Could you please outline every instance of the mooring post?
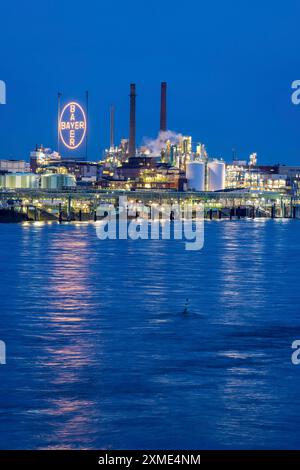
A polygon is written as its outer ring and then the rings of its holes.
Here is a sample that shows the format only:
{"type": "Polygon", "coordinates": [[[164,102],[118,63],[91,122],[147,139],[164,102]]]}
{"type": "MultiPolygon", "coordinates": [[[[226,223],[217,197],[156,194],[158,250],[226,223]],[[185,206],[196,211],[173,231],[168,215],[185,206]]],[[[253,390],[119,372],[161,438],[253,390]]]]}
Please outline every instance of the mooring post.
{"type": "Polygon", "coordinates": [[[273,220],[276,216],[276,204],[274,203],[271,208],[271,217],[273,220]]]}
{"type": "Polygon", "coordinates": [[[285,203],[283,203],[282,208],[282,217],[285,218],[286,218],[286,207],[285,203]]]}
{"type": "Polygon", "coordinates": [[[59,223],[63,222],[62,221],[62,205],[63,204],[59,203],[59,223]]]}
{"type": "Polygon", "coordinates": [[[71,219],[71,195],[68,196],[67,212],[68,221],[72,220],[71,219]]]}
{"type": "Polygon", "coordinates": [[[280,203],[280,217],[284,217],[285,210],[284,212],[284,210],[285,208],[282,197],[281,196],[280,203]]]}

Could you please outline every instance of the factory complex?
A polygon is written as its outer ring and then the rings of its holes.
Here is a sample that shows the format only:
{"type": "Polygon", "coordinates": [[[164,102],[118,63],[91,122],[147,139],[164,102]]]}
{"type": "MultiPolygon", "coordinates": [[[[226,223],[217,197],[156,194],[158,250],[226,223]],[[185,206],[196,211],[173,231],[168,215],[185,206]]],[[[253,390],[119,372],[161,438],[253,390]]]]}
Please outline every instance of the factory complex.
{"type": "Polygon", "coordinates": [[[138,147],[136,143],[136,84],[130,84],[129,138],[122,138],[119,144],[115,144],[114,134],[115,108],[110,106],[110,144],[100,157],[90,162],[87,156],[88,117],[84,107],[74,101],[61,105],[61,93],[58,100],[58,142],[56,152],[39,144],[30,154],[29,160],[0,160],[0,198],[2,211],[13,207],[14,212],[25,213],[29,220],[36,220],[42,217],[51,220],[57,218],[69,220],[76,217],[80,220],[95,217],[95,208],[99,200],[111,200],[114,204],[117,194],[128,194],[133,201],[141,200],[151,204],[153,201],[188,200],[205,202],[210,219],[215,215],[211,212],[218,211],[218,218],[235,215],[256,216],[297,216],[300,185],[300,167],[277,164],[267,166],[258,164],[256,152],[243,160],[237,158],[234,153],[231,163],[226,163],[223,159],[209,156],[204,144],[193,141],[192,137],[169,131],[167,124],[167,85],[165,81],[161,85],[160,110],[160,124],[157,138],[147,141],[138,147]],[[34,207],[34,215],[30,214],[34,207]]]}

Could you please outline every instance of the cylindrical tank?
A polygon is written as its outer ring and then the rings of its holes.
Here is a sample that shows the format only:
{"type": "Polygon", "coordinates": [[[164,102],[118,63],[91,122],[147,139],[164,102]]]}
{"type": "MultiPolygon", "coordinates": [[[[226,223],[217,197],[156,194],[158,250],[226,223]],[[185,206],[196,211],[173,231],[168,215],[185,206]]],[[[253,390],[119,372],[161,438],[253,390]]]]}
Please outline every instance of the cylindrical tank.
{"type": "Polygon", "coordinates": [[[200,161],[194,161],[192,162],[187,162],[186,165],[186,171],[187,185],[189,190],[200,191],[204,191],[205,189],[205,163],[200,161]]]}
{"type": "Polygon", "coordinates": [[[225,163],[222,161],[217,160],[213,160],[208,163],[208,190],[211,191],[217,191],[224,190],[225,188],[225,163]]]}
{"type": "Polygon", "coordinates": [[[75,176],[74,176],[70,174],[44,174],[42,175],[41,176],[41,188],[44,189],[57,189],[72,188],[76,186],[76,181],[75,176]]]}
{"type": "Polygon", "coordinates": [[[24,189],[28,189],[37,188],[38,186],[39,180],[39,176],[35,174],[29,173],[7,173],[5,176],[5,187],[7,188],[16,189],[20,188],[24,189]]]}

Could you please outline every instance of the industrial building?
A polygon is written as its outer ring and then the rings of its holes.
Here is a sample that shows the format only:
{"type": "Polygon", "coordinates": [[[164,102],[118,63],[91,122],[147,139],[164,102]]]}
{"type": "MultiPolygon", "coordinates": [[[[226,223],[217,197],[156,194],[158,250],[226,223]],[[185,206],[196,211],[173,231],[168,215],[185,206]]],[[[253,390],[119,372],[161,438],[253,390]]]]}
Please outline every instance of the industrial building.
{"type": "Polygon", "coordinates": [[[193,191],[205,191],[206,181],[206,163],[203,161],[193,161],[187,163],[186,167],[187,189],[193,191]]]}
{"type": "Polygon", "coordinates": [[[76,187],[76,180],[73,175],[65,174],[42,174],[42,175],[31,173],[8,173],[0,176],[0,188],[7,189],[39,189],[37,188],[46,189],[69,189],[76,187]]]}
{"type": "Polygon", "coordinates": [[[225,189],[225,163],[220,160],[215,159],[211,160],[196,160],[187,162],[186,167],[187,189],[194,191],[221,191],[225,189]]]}
{"type": "Polygon", "coordinates": [[[51,173],[49,174],[42,174],[40,177],[40,185],[41,189],[54,190],[72,189],[76,187],[76,179],[74,175],[66,174],[58,174],[51,173]]]}
{"type": "Polygon", "coordinates": [[[20,160],[9,159],[5,160],[0,160],[0,173],[7,173],[9,172],[14,173],[16,172],[21,173],[30,172],[30,164],[24,160],[20,160]]]}
{"type": "Polygon", "coordinates": [[[187,161],[193,158],[192,147],[192,138],[188,136],[183,136],[167,130],[167,82],[161,82],[161,91],[159,133],[157,138],[147,142],[141,147],[136,147],[136,86],[133,82],[130,86],[130,102],[129,139],[122,139],[120,145],[115,146],[114,139],[114,106],[110,111],[110,148],[105,151],[101,176],[97,184],[100,188],[149,189],[170,189],[180,191],[186,190],[185,166],[187,161]]]}
{"type": "Polygon", "coordinates": [[[0,187],[7,189],[35,189],[39,187],[39,176],[35,174],[31,173],[7,173],[0,176],[0,187]]]}
{"type": "Polygon", "coordinates": [[[44,168],[47,166],[61,161],[61,157],[59,153],[51,150],[50,148],[44,148],[43,145],[36,145],[35,150],[31,152],[30,153],[30,167],[31,171],[35,173],[40,168],[44,168]]]}
{"type": "Polygon", "coordinates": [[[300,173],[295,172],[295,175],[289,171],[289,167],[283,167],[279,165],[270,166],[246,164],[246,161],[233,161],[232,163],[226,165],[226,189],[230,190],[241,189],[245,189],[251,191],[262,191],[285,192],[292,191],[292,187],[300,173]]]}
{"type": "Polygon", "coordinates": [[[122,166],[117,168],[112,172],[104,169],[103,172],[102,178],[98,183],[98,187],[104,189],[121,189],[132,190],[141,189],[145,190],[150,189],[184,191],[186,183],[185,172],[157,161],[155,158],[145,157],[132,157],[122,166]]]}
{"type": "Polygon", "coordinates": [[[300,167],[280,165],[266,166],[257,164],[257,154],[253,152],[247,160],[234,160],[227,165],[222,159],[209,156],[204,145],[198,142],[193,142],[192,137],[168,130],[167,117],[167,83],[162,81],[160,91],[160,109],[158,127],[158,136],[154,139],[145,141],[139,148],[136,143],[136,85],[131,82],[129,93],[129,138],[122,138],[119,144],[115,145],[115,106],[110,106],[110,147],[103,153],[103,158],[95,161],[82,161],[77,158],[66,158],[42,145],[37,145],[30,155],[30,164],[22,160],[0,160],[0,184],[2,188],[21,188],[62,189],[66,188],[91,189],[153,190],[211,192],[233,191],[274,192],[286,195],[300,196],[300,167]]]}
{"type": "Polygon", "coordinates": [[[53,162],[48,166],[43,169],[40,169],[40,171],[55,173],[68,173],[74,176],[77,183],[82,182],[93,184],[98,180],[102,172],[102,165],[97,162],[91,162],[75,160],[64,160],[63,161],[53,162]]]}
{"type": "Polygon", "coordinates": [[[76,184],[83,185],[94,185],[99,179],[102,173],[102,169],[103,165],[99,162],[95,162],[81,161],[77,159],[62,159],[60,155],[56,152],[54,152],[50,149],[46,149],[42,145],[36,146],[35,150],[30,153],[30,167],[33,172],[40,175],[46,174],[47,175],[56,173],[59,174],[71,175],[75,177],[76,184]]]}

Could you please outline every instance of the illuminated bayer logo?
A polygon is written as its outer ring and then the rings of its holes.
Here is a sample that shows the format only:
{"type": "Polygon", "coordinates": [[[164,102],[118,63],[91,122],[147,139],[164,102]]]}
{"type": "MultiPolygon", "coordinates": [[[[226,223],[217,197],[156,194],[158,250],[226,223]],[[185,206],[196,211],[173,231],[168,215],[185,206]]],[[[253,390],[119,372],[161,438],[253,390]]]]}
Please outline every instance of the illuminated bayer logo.
{"type": "Polygon", "coordinates": [[[60,115],[59,122],[59,131],[60,137],[63,143],[68,149],[75,150],[81,145],[84,140],[86,133],[87,126],[86,117],[85,113],[82,107],[78,103],[74,102],[70,102],[65,105],[60,115]]]}

